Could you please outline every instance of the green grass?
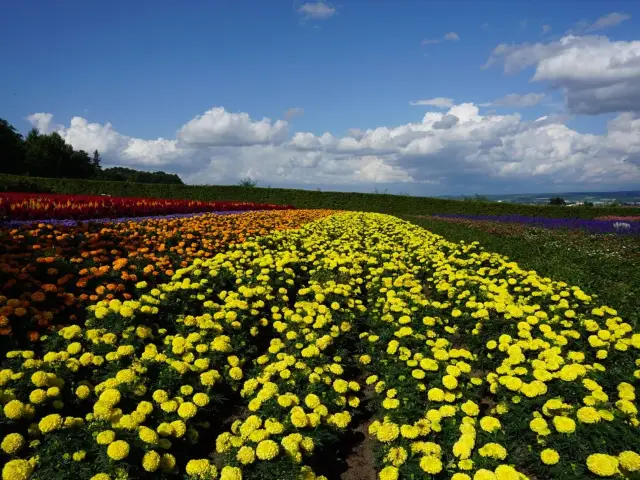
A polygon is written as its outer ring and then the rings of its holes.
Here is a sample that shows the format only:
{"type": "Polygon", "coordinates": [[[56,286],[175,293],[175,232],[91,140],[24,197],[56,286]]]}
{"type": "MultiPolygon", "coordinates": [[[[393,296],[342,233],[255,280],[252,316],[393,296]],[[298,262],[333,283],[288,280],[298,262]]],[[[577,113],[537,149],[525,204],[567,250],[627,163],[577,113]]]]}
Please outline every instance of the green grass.
{"type": "Polygon", "coordinates": [[[484,249],[504,255],[524,268],[535,271],[544,276],[578,286],[589,294],[597,294],[599,302],[616,309],[621,317],[638,329],[640,325],[640,238],[594,235],[578,232],[563,232],[518,226],[514,227],[492,222],[481,222],[474,226],[429,218],[417,218],[413,216],[401,216],[406,220],[421,226],[451,241],[479,242],[484,249]]]}

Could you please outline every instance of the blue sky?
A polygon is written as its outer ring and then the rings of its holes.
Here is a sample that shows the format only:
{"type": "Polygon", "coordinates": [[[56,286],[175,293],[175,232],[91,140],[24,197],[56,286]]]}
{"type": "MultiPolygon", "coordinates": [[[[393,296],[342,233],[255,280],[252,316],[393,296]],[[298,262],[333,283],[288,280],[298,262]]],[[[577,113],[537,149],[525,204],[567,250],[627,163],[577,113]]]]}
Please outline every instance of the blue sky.
{"type": "MultiPolygon", "coordinates": [[[[453,105],[475,104],[481,117],[520,115],[516,123],[494,135],[505,146],[530,123],[539,117],[555,118],[553,138],[564,135],[562,128],[578,133],[582,143],[566,156],[593,149],[588,134],[607,135],[609,123],[622,114],[630,137],[597,154],[627,165],[604,177],[600,188],[627,188],[639,180],[635,90],[625,82],[630,101],[602,107],[600,91],[583,94],[590,77],[607,78],[607,64],[584,78],[574,78],[557,66],[572,59],[569,47],[553,47],[570,33],[577,50],[585,55],[613,56],[622,47],[624,59],[640,59],[640,2],[462,1],[435,2],[345,0],[339,3],[290,1],[195,1],[184,4],[162,1],[136,1],[84,2],[69,0],[62,2],[12,2],[3,7],[0,34],[6,73],[0,77],[0,115],[26,133],[39,113],[41,130],[58,130],[77,148],[101,147],[107,163],[176,171],[190,182],[232,183],[242,176],[252,176],[264,184],[345,189],[370,190],[372,184],[413,192],[458,193],[473,178],[476,191],[547,186],[549,172],[563,176],[557,187],[593,189],[599,181],[577,169],[576,160],[560,165],[565,146],[557,146],[558,162],[537,169],[544,152],[504,171],[485,137],[475,151],[468,142],[454,152],[451,145],[461,143],[461,133],[441,139],[423,130],[423,143],[439,143],[438,152],[401,141],[393,134],[395,150],[370,144],[356,151],[291,141],[299,131],[319,139],[327,131],[335,142],[350,137],[349,129],[393,128],[422,122],[428,110],[444,116],[453,105]],[[287,121],[286,132],[252,139],[229,130],[240,113],[248,114],[249,129],[265,117],[287,121]],[[195,144],[175,132],[214,107],[224,107],[225,114],[208,123],[195,144]],[[489,105],[510,94],[541,96],[532,106],[489,105]],[[456,156],[460,167],[472,162],[468,175],[443,170],[444,153],[456,156]],[[87,125],[110,126],[86,135],[70,124],[72,117],[83,117],[87,125]],[[452,100],[446,108],[409,104],[440,97],[452,100]],[[531,81],[535,71],[543,69],[547,60],[554,71],[539,81],[531,81]],[[530,55],[523,70],[507,75],[507,65],[518,64],[523,56],[530,55]],[[499,44],[511,45],[516,52],[494,54],[499,44]],[[584,107],[568,106],[573,91],[584,107]],[[526,47],[536,43],[546,50],[543,56],[526,47]],[[176,143],[158,145],[158,137],[176,143]],[[295,108],[298,115],[286,116],[285,112],[295,108]],[[479,182],[478,175],[487,175],[486,183],[479,182]],[[493,55],[493,65],[482,68],[493,55]]],[[[640,75],[631,64],[631,78],[640,83],[640,75]]],[[[458,117],[455,128],[462,128],[465,119],[458,117]]],[[[603,80],[597,88],[612,86],[603,80]]]]}

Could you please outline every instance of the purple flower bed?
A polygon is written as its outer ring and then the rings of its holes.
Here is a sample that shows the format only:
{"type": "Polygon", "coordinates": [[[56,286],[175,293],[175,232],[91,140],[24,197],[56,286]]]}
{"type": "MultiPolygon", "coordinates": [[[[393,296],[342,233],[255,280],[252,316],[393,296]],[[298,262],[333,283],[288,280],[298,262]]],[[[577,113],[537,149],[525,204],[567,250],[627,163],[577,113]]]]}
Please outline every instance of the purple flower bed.
{"type": "Polygon", "coordinates": [[[140,222],[150,220],[188,218],[208,214],[226,215],[247,213],[261,210],[240,210],[238,211],[225,211],[198,213],[182,214],[174,214],[159,216],[131,217],[115,218],[102,218],[82,220],[62,219],[36,220],[17,220],[5,222],[0,222],[0,227],[19,227],[25,225],[42,223],[46,224],[66,226],[71,227],[76,226],[81,223],[105,223],[140,222]]]}
{"type": "Polygon", "coordinates": [[[609,233],[633,235],[640,235],[640,222],[626,222],[607,220],[591,220],[571,218],[557,218],[531,217],[520,215],[487,216],[477,215],[447,214],[435,214],[434,217],[467,219],[472,220],[511,223],[515,223],[534,226],[551,229],[579,229],[598,234],[605,234],[609,233]]]}

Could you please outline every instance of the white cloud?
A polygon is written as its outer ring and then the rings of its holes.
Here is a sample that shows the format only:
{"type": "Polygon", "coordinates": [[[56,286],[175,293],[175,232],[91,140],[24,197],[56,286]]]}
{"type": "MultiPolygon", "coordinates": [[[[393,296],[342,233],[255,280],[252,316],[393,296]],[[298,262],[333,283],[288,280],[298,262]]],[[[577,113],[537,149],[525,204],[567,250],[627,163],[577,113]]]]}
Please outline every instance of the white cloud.
{"type": "Polygon", "coordinates": [[[53,115],[49,113],[33,113],[25,118],[32,124],[34,128],[38,129],[43,134],[49,133],[50,128],[53,115]]]}
{"type": "Polygon", "coordinates": [[[625,21],[631,18],[630,15],[618,12],[613,12],[609,14],[601,17],[597,21],[589,26],[584,30],[587,32],[592,32],[616,26],[625,21]]]}
{"type": "Polygon", "coordinates": [[[501,98],[491,102],[479,104],[480,106],[487,107],[491,106],[521,108],[532,107],[540,103],[545,96],[545,94],[539,93],[529,93],[524,95],[516,94],[508,94],[501,98]]]}
{"type": "Polygon", "coordinates": [[[336,14],[336,9],[328,4],[322,1],[318,1],[316,2],[307,2],[302,4],[297,10],[299,14],[303,16],[304,19],[323,20],[328,19],[336,14]]]}
{"type": "Polygon", "coordinates": [[[609,112],[632,111],[640,111],[640,41],[613,41],[603,36],[579,36],[570,35],[549,43],[498,45],[485,65],[485,68],[496,62],[504,62],[504,73],[516,73],[528,67],[535,67],[535,72],[531,80],[535,82],[548,82],[551,87],[563,91],[567,108],[573,113],[596,114],[609,112]]]}
{"type": "Polygon", "coordinates": [[[437,44],[442,42],[443,41],[459,41],[459,35],[455,32],[447,32],[442,38],[436,39],[426,39],[421,42],[423,46],[424,45],[437,44]]]}
{"type": "Polygon", "coordinates": [[[293,107],[288,109],[285,113],[285,119],[289,120],[295,117],[302,116],[304,113],[304,108],[298,107],[293,107]]]}
{"type": "MultiPolygon", "coordinates": [[[[211,123],[207,112],[186,123],[174,138],[149,140],[131,137],[116,131],[111,124],[91,123],[82,117],[74,117],[69,125],[53,127],[74,147],[91,151],[99,149],[106,165],[120,165],[146,169],[158,169],[178,173],[189,183],[235,183],[239,178],[250,176],[263,185],[271,184],[371,191],[374,186],[405,185],[396,189],[426,193],[424,185],[429,184],[428,194],[446,193],[455,188],[467,191],[542,190],[551,185],[565,185],[569,188],[610,188],[640,183],[640,118],[626,112],[609,123],[607,132],[601,135],[583,134],[567,127],[561,117],[549,115],[533,121],[523,121],[519,114],[480,114],[478,107],[471,103],[456,104],[451,103],[445,111],[429,111],[418,121],[395,126],[383,126],[365,130],[353,129],[345,136],[296,132],[288,138],[281,137],[275,121],[252,121],[248,114],[228,114],[211,123]],[[200,141],[187,142],[183,137],[186,131],[200,141]],[[266,141],[275,136],[279,141],[266,141]]],[[[33,124],[52,121],[52,115],[30,115],[33,124]]]]}
{"type": "Polygon", "coordinates": [[[197,116],[182,127],[178,133],[178,138],[187,144],[194,144],[212,146],[238,146],[275,143],[281,143],[286,138],[288,125],[286,121],[278,120],[272,123],[267,117],[255,122],[245,113],[231,113],[220,107],[216,107],[209,110],[202,115],[197,116]]]}
{"type": "Polygon", "coordinates": [[[544,24],[542,27],[542,33],[540,34],[544,35],[548,34],[552,29],[551,25],[547,24],[544,24]]]}
{"type": "Polygon", "coordinates": [[[415,101],[411,101],[409,105],[416,106],[431,106],[439,108],[447,108],[453,106],[453,99],[444,97],[437,97],[429,99],[415,101]]]}

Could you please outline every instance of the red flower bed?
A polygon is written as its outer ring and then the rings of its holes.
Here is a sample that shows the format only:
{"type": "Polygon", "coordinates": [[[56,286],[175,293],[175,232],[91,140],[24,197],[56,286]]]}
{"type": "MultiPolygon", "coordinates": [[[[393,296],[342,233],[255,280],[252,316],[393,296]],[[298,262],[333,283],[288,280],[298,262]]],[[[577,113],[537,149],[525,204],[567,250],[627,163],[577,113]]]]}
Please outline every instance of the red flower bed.
{"type": "Polygon", "coordinates": [[[293,209],[294,207],[287,205],[259,204],[248,202],[224,202],[220,201],[210,202],[190,200],[157,199],[126,197],[44,194],[14,193],[0,193],[0,219],[5,220],[83,219],[98,218],[112,218],[136,216],[145,216],[222,211],[257,210],[274,210],[293,209]]]}

